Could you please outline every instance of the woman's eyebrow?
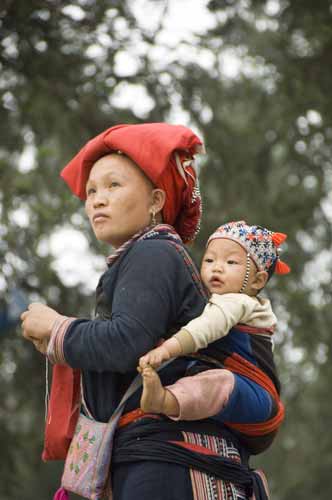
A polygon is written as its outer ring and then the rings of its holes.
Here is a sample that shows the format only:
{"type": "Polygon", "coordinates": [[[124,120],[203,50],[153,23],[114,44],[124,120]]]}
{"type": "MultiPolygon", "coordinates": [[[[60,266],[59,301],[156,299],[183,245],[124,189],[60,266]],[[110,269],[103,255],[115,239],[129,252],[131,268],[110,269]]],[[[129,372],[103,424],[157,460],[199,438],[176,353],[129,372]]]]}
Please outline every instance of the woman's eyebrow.
{"type": "Polygon", "coordinates": [[[93,179],[88,179],[86,183],[86,189],[90,186],[96,183],[95,182],[93,179]]]}
{"type": "Polygon", "coordinates": [[[105,181],[110,180],[108,179],[115,178],[121,180],[126,180],[128,177],[125,173],[121,172],[113,171],[105,173],[102,177],[102,180],[105,181]]]}
{"type": "Polygon", "coordinates": [[[91,184],[96,185],[94,184],[98,183],[98,180],[105,183],[106,182],[107,182],[111,179],[115,178],[120,180],[125,178],[124,175],[119,172],[108,172],[104,174],[103,174],[100,179],[96,180],[92,178],[93,179],[88,179],[86,186],[90,185],[91,184]]]}

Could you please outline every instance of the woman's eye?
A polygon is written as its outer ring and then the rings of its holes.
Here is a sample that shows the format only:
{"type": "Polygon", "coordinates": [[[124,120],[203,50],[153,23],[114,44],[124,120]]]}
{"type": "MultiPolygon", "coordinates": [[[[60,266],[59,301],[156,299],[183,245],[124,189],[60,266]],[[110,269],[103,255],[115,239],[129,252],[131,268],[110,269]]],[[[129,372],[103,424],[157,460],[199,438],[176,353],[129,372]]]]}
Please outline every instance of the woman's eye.
{"type": "Polygon", "coordinates": [[[87,196],[91,195],[91,194],[95,193],[95,189],[93,188],[89,188],[87,191],[87,196]]]}
{"type": "Polygon", "coordinates": [[[118,187],[120,184],[118,182],[114,181],[110,183],[110,187],[118,187]]]}

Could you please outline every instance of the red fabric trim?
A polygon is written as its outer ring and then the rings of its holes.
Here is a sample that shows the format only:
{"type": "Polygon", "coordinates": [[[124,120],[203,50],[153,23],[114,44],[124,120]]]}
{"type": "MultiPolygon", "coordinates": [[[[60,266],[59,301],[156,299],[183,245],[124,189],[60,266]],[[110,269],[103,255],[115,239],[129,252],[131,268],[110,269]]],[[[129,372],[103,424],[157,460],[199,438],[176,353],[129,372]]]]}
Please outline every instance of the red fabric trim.
{"type": "Polygon", "coordinates": [[[266,335],[271,335],[274,333],[275,329],[274,327],[268,328],[260,328],[247,325],[240,324],[236,324],[233,328],[237,330],[242,331],[249,334],[266,335]]]}
{"type": "Polygon", "coordinates": [[[155,419],[160,420],[161,418],[159,415],[155,414],[146,413],[142,410],[140,408],[133,410],[121,416],[120,421],[119,419],[118,427],[123,427],[142,418],[146,417],[155,419]]]}
{"type": "Polygon", "coordinates": [[[200,445],[187,442],[170,440],[169,442],[183,447],[184,448],[206,455],[215,456],[220,456],[215,452],[207,448],[200,445]]]}
{"type": "Polygon", "coordinates": [[[241,356],[236,353],[234,353],[227,358],[224,363],[225,367],[229,369],[233,372],[245,376],[257,383],[267,391],[274,399],[277,403],[278,407],[278,412],[274,417],[266,421],[253,424],[241,424],[225,422],[228,427],[250,436],[259,436],[268,434],[277,430],[283,421],[285,413],[284,407],[281,401],[278,393],[272,381],[264,372],[241,356]]]}
{"type": "Polygon", "coordinates": [[[263,371],[253,364],[238,354],[234,353],[225,359],[224,364],[225,367],[234,372],[247,377],[262,386],[266,390],[277,400],[279,399],[279,395],[272,381],[263,371]]]}
{"type": "Polygon", "coordinates": [[[241,424],[225,422],[225,426],[226,425],[231,428],[249,436],[262,436],[277,431],[281,424],[284,419],[285,412],[284,407],[281,401],[278,401],[278,412],[276,416],[264,422],[255,423],[247,424],[241,424]]]}

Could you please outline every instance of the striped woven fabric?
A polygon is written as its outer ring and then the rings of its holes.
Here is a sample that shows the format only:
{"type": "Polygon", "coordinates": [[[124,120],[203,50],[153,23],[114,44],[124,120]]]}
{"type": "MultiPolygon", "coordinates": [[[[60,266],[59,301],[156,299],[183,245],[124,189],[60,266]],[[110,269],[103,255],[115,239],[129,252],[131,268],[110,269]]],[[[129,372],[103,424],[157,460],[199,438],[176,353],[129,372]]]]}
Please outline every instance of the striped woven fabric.
{"type": "MultiPolygon", "coordinates": [[[[249,500],[244,490],[227,481],[223,481],[212,476],[194,469],[190,469],[190,475],[192,484],[193,496],[193,500],[249,500]]],[[[220,456],[228,458],[240,464],[241,460],[238,450],[224,439],[220,437],[186,432],[182,432],[183,438],[185,442],[207,448],[220,456]]]]}

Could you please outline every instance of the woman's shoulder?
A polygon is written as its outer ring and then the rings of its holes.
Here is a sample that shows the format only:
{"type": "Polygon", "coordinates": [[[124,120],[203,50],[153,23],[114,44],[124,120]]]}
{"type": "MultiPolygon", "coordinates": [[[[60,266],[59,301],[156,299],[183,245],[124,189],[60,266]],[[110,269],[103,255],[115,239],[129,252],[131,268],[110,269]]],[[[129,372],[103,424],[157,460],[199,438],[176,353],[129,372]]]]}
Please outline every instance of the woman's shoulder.
{"type": "Polygon", "coordinates": [[[206,293],[202,284],[199,272],[195,263],[187,250],[182,244],[172,240],[166,239],[153,239],[151,240],[142,240],[137,242],[133,251],[132,257],[140,256],[137,261],[156,271],[160,279],[165,279],[170,282],[173,289],[178,288],[188,291],[191,286],[195,295],[198,292],[205,302],[207,298],[206,293]]]}
{"type": "Polygon", "coordinates": [[[128,254],[128,258],[132,258],[144,260],[151,260],[151,263],[155,261],[159,263],[172,263],[175,265],[183,265],[183,257],[186,253],[182,244],[168,239],[143,239],[136,242],[135,243],[128,254]]]}

